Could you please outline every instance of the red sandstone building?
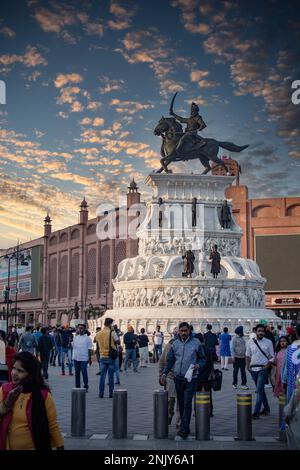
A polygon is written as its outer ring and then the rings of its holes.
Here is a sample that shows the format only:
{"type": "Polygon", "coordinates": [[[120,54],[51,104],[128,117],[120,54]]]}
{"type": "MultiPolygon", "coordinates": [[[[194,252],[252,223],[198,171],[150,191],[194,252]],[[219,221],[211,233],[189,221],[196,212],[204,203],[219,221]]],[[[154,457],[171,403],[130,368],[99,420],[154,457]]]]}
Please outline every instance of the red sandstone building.
{"type": "MultiPolygon", "coordinates": [[[[129,238],[121,239],[118,232],[115,239],[99,239],[96,232],[101,216],[89,220],[87,203],[84,199],[80,206],[79,223],[52,233],[51,220],[48,214],[44,221],[44,236],[20,246],[20,250],[28,250],[31,255],[31,262],[17,273],[18,291],[16,293],[16,271],[11,269],[10,285],[11,313],[10,323],[33,324],[39,322],[45,324],[67,323],[74,315],[75,302],[78,303],[80,317],[90,317],[112,306],[113,287],[111,280],[116,276],[118,264],[125,258],[137,256],[138,242],[129,238]]],[[[290,198],[255,199],[249,200],[247,187],[239,185],[239,168],[237,162],[227,161],[232,173],[237,176],[237,185],[228,189],[226,197],[232,200],[233,214],[244,233],[241,246],[242,256],[255,259],[259,265],[262,273],[267,278],[266,291],[266,305],[284,319],[300,319],[300,197],[290,198]]],[[[134,180],[128,188],[127,201],[127,208],[115,209],[117,224],[120,217],[134,204],[140,202],[140,194],[134,180]]],[[[3,254],[14,252],[12,248],[8,250],[2,250],[0,270],[0,294],[7,284],[7,268],[4,262],[3,254]]],[[[0,308],[4,320],[5,312],[4,297],[0,295],[0,308]]],[[[219,174],[223,169],[213,169],[213,174],[219,174]]]]}

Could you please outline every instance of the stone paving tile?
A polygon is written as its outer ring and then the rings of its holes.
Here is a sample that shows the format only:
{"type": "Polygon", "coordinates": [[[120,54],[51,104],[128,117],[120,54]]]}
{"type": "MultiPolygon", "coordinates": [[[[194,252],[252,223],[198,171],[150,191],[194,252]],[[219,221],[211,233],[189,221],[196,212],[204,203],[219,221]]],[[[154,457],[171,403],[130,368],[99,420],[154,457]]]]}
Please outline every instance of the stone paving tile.
{"type": "MultiPolygon", "coordinates": [[[[158,364],[151,364],[146,368],[141,370],[141,374],[135,374],[131,371],[121,373],[121,388],[128,389],[128,434],[132,435],[136,434],[149,435],[149,440],[153,434],[153,390],[159,389],[158,378],[158,364]]],[[[89,379],[89,391],[86,396],[86,435],[101,434],[110,434],[112,418],[112,400],[108,398],[108,387],[105,388],[105,399],[98,399],[99,376],[95,376],[98,368],[94,362],[88,369],[89,379]]],[[[232,387],[232,365],[229,371],[223,372],[223,385],[221,391],[213,393],[214,416],[211,420],[211,435],[229,436],[233,437],[237,435],[236,424],[236,393],[241,391],[235,391],[232,387]]],[[[59,367],[49,367],[49,383],[56,403],[61,431],[70,434],[71,428],[71,391],[75,384],[75,377],[61,376],[59,367]]],[[[252,423],[254,437],[278,437],[278,401],[272,396],[272,390],[266,390],[271,409],[271,414],[252,423]]],[[[173,440],[177,432],[175,418],[169,428],[169,436],[173,440]]],[[[250,376],[248,374],[248,385],[252,394],[253,404],[255,401],[255,390],[250,376]]],[[[191,429],[193,435],[195,428],[194,417],[191,419],[191,429]]]]}

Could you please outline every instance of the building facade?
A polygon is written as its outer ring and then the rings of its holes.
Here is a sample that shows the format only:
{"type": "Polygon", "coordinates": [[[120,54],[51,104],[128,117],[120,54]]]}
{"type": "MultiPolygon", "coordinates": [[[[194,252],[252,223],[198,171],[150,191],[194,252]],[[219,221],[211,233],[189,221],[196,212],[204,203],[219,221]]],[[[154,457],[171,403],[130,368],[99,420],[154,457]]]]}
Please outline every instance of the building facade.
{"type": "MultiPolygon", "coordinates": [[[[88,205],[84,198],[80,206],[79,217],[79,223],[57,231],[53,232],[49,214],[44,221],[44,236],[33,241],[23,244],[18,247],[19,252],[26,250],[32,253],[26,275],[30,278],[31,287],[26,294],[20,292],[21,277],[16,278],[16,259],[11,259],[9,271],[4,258],[6,253],[10,256],[17,251],[13,247],[1,255],[2,264],[0,273],[0,291],[2,295],[6,285],[10,284],[10,301],[9,308],[10,318],[9,322],[34,325],[38,323],[55,325],[68,323],[72,318],[88,318],[112,306],[112,296],[113,292],[112,279],[116,276],[118,264],[125,258],[137,256],[137,240],[128,238],[124,225],[128,226],[134,215],[128,216],[129,209],[140,202],[140,194],[133,179],[128,189],[126,208],[117,208],[109,216],[116,229],[116,238],[102,237],[111,227],[103,227],[101,240],[97,234],[97,228],[107,214],[89,220],[88,205]],[[38,278],[34,277],[34,262],[33,250],[39,250],[42,266],[38,278]],[[34,291],[33,286],[39,284],[39,291],[34,291]],[[16,308],[16,291],[18,299],[16,308]],[[121,231],[121,220],[123,225],[121,231]],[[8,280],[8,270],[10,275],[8,280]]],[[[3,294],[0,298],[2,319],[6,319],[7,311],[3,294]]]]}

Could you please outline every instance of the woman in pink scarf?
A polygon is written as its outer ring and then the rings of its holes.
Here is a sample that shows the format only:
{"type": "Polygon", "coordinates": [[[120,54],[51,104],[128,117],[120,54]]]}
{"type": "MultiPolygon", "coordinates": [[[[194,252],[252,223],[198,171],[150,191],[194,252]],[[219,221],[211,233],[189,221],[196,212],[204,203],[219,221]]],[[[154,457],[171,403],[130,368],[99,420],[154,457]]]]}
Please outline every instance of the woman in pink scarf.
{"type": "Polygon", "coordinates": [[[275,381],[274,390],[273,392],[274,396],[279,397],[279,395],[284,394],[284,388],[282,383],[281,376],[282,367],[286,352],[289,344],[289,340],[287,336],[281,336],[276,347],[275,363],[276,367],[275,381]]]}

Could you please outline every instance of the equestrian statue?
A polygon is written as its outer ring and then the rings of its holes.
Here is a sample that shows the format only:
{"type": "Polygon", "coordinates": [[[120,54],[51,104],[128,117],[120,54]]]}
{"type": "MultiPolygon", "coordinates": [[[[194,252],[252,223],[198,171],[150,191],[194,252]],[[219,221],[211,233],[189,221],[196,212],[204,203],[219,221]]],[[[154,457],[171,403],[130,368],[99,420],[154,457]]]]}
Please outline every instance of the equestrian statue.
{"type": "Polygon", "coordinates": [[[156,173],[164,171],[171,174],[171,170],[168,169],[168,165],[173,162],[184,161],[195,159],[199,159],[201,163],[205,168],[202,174],[207,174],[211,169],[209,161],[213,161],[219,166],[223,166],[228,174],[228,170],[224,162],[218,156],[219,147],[234,152],[240,152],[248,147],[248,145],[240,146],[230,142],[222,141],[218,141],[214,139],[201,137],[197,132],[204,129],[206,125],[199,113],[199,108],[195,102],[191,103],[191,115],[187,118],[182,117],[174,113],[173,108],[174,103],[177,93],[172,97],[169,114],[173,117],[166,118],[162,116],[154,130],[154,134],[162,137],[161,155],[162,157],[160,161],[161,167],[156,173]],[[181,123],[187,124],[184,133],[181,123]]]}

